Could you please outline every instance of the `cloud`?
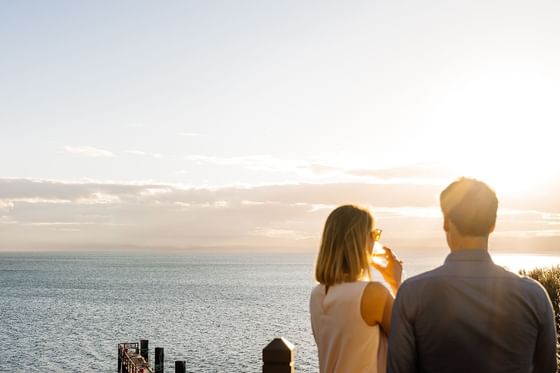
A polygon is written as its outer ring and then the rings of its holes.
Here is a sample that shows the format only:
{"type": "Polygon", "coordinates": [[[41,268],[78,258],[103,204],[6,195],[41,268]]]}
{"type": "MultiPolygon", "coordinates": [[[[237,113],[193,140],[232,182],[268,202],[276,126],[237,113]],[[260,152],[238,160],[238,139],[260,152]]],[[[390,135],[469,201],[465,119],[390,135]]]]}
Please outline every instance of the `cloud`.
{"type": "Polygon", "coordinates": [[[352,169],[347,171],[347,173],[358,176],[367,176],[382,179],[439,179],[443,178],[447,180],[454,177],[455,171],[441,165],[432,163],[416,163],[412,164],[388,168],[368,169],[352,169]]]}
{"type": "Polygon", "coordinates": [[[164,157],[161,154],[157,153],[146,152],[137,150],[126,150],[125,153],[134,155],[151,157],[153,158],[160,159],[164,157]]]}
{"type": "Polygon", "coordinates": [[[150,186],[145,188],[144,188],[140,191],[140,195],[143,196],[155,196],[167,194],[173,192],[172,188],[167,186],[163,186],[157,187],[150,186]]]}
{"type": "Polygon", "coordinates": [[[7,201],[0,201],[0,208],[3,204],[13,208],[15,203],[38,204],[65,204],[73,202],[66,199],[48,198],[32,197],[30,198],[14,198],[7,201]]]}
{"type": "Polygon", "coordinates": [[[90,146],[65,146],[64,148],[66,152],[74,155],[88,157],[114,157],[113,153],[107,150],[100,149],[90,146]]]}
{"type": "Polygon", "coordinates": [[[393,167],[379,168],[364,168],[344,167],[326,163],[312,163],[305,165],[300,165],[299,167],[317,175],[332,175],[345,176],[351,180],[360,180],[365,181],[384,182],[392,184],[400,183],[405,184],[435,184],[439,185],[457,177],[454,171],[447,167],[433,163],[417,163],[393,167]]]}
{"type": "Polygon", "coordinates": [[[11,210],[14,206],[14,202],[12,201],[4,201],[0,200],[0,211],[7,211],[11,210]]]}
{"type": "Polygon", "coordinates": [[[121,203],[121,199],[118,195],[110,194],[99,192],[94,192],[86,196],[76,199],[75,203],[79,205],[101,205],[121,203]]]}
{"type": "MultiPolygon", "coordinates": [[[[188,249],[194,248],[304,250],[316,250],[325,219],[332,209],[341,204],[356,203],[370,206],[380,227],[384,230],[384,242],[398,248],[445,247],[438,204],[439,186],[427,184],[347,183],[272,185],[249,187],[193,188],[153,183],[126,184],[93,182],[66,182],[30,179],[0,179],[0,249],[115,248],[138,247],[188,249]]],[[[527,197],[525,205],[519,201],[507,202],[500,211],[495,241],[505,248],[514,241],[519,247],[523,241],[526,247],[538,248],[540,244],[551,247],[560,230],[560,201],[527,197]]],[[[539,196],[551,195],[540,191],[539,196]]]]}
{"type": "Polygon", "coordinates": [[[337,166],[315,163],[298,159],[288,159],[280,158],[265,154],[258,155],[236,156],[229,157],[206,155],[191,155],[185,156],[186,160],[202,165],[204,164],[229,167],[233,166],[245,168],[254,171],[281,172],[288,172],[292,173],[322,176],[336,174],[340,175],[347,174],[351,176],[355,176],[348,173],[346,169],[337,166]]]}
{"type": "Polygon", "coordinates": [[[318,162],[299,159],[290,159],[280,158],[264,154],[259,155],[231,156],[230,157],[209,155],[188,155],[183,158],[199,165],[211,165],[219,167],[238,167],[253,171],[262,172],[293,174],[298,176],[297,180],[319,181],[356,182],[370,182],[394,184],[427,184],[442,185],[458,177],[455,172],[448,167],[433,163],[418,163],[386,168],[363,168],[349,167],[333,159],[318,162]]]}
{"type": "Polygon", "coordinates": [[[440,208],[435,206],[431,207],[404,206],[402,207],[380,207],[375,209],[376,215],[381,217],[385,219],[393,218],[406,217],[413,217],[431,219],[439,219],[441,216],[441,212],[440,208]]]}
{"type": "Polygon", "coordinates": [[[295,240],[303,240],[313,238],[313,236],[310,236],[309,233],[303,232],[299,232],[294,230],[282,229],[273,229],[269,228],[269,229],[258,228],[249,233],[257,236],[276,239],[281,238],[295,240]]]}
{"type": "Polygon", "coordinates": [[[324,174],[343,173],[347,173],[347,170],[343,168],[330,165],[314,163],[307,164],[303,164],[303,161],[302,164],[298,165],[299,168],[307,170],[315,174],[324,174]]]}

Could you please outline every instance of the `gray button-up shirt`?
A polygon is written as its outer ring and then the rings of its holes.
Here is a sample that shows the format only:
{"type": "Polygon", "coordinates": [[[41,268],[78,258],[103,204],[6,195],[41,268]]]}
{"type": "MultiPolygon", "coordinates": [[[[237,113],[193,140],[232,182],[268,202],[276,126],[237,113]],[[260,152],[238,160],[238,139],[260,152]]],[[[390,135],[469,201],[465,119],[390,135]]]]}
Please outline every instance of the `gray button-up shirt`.
{"type": "Polygon", "coordinates": [[[494,264],[486,250],[460,250],[451,253],[441,267],[408,279],[401,285],[394,304],[389,344],[388,373],[424,372],[429,373],[462,372],[475,373],[498,372],[516,373],[541,372],[551,373],[556,372],[556,335],[553,310],[547,293],[539,283],[526,277],[521,277],[494,264]]]}

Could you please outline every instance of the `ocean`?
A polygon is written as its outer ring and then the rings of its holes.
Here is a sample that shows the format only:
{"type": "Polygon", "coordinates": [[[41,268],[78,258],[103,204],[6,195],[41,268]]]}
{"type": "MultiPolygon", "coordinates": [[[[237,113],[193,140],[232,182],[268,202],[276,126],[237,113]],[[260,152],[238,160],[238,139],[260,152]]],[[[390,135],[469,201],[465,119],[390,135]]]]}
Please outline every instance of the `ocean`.
{"type": "MultiPolygon", "coordinates": [[[[141,339],[149,340],[151,360],[156,346],[165,348],[166,372],[174,372],[174,360],[186,360],[187,372],[262,372],[262,350],[274,337],[284,337],[295,345],[296,372],[318,372],[317,353],[309,322],[308,306],[309,292],[314,285],[313,272],[315,254],[215,253],[188,252],[176,253],[106,253],[0,253],[0,372],[117,372],[117,344],[123,342],[137,342],[141,339]]],[[[445,256],[444,252],[431,256],[402,256],[409,276],[440,265],[445,256]]],[[[504,263],[528,263],[525,257],[501,255],[504,263]]],[[[559,257],[539,257],[535,265],[560,263],[559,257]]]]}

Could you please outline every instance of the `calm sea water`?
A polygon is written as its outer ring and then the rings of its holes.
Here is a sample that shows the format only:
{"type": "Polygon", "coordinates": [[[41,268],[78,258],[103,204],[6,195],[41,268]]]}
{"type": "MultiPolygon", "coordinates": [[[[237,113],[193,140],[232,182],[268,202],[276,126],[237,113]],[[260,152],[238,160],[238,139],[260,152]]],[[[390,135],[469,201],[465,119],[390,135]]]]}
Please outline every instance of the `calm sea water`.
{"type": "MultiPolygon", "coordinates": [[[[309,326],[308,300],[310,289],[314,286],[313,277],[314,254],[227,254],[189,253],[172,254],[120,253],[34,253],[16,254],[0,253],[0,372],[115,372],[117,364],[117,343],[149,339],[151,360],[155,347],[165,347],[166,371],[174,372],[173,360],[186,360],[188,372],[260,372],[262,348],[275,337],[283,336],[296,345],[296,369],[300,372],[318,372],[316,347],[309,326]]],[[[407,274],[412,275],[440,264],[445,255],[407,259],[407,274]]]]}

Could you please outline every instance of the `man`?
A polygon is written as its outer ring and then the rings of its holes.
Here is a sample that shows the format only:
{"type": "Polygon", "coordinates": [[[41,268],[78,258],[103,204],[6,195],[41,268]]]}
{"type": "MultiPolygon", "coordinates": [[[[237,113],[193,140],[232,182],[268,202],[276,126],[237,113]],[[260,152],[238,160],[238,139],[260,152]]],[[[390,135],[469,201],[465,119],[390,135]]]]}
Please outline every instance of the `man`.
{"type": "Polygon", "coordinates": [[[451,252],[441,267],[409,279],[401,285],[394,304],[389,344],[388,373],[428,372],[439,373],[533,372],[556,373],[556,335],[553,311],[550,300],[544,288],[534,280],[514,274],[493,263],[488,253],[488,239],[495,226],[498,202],[495,192],[485,184],[474,179],[462,178],[448,186],[439,196],[444,219],[443,226],[451,252]]]}

